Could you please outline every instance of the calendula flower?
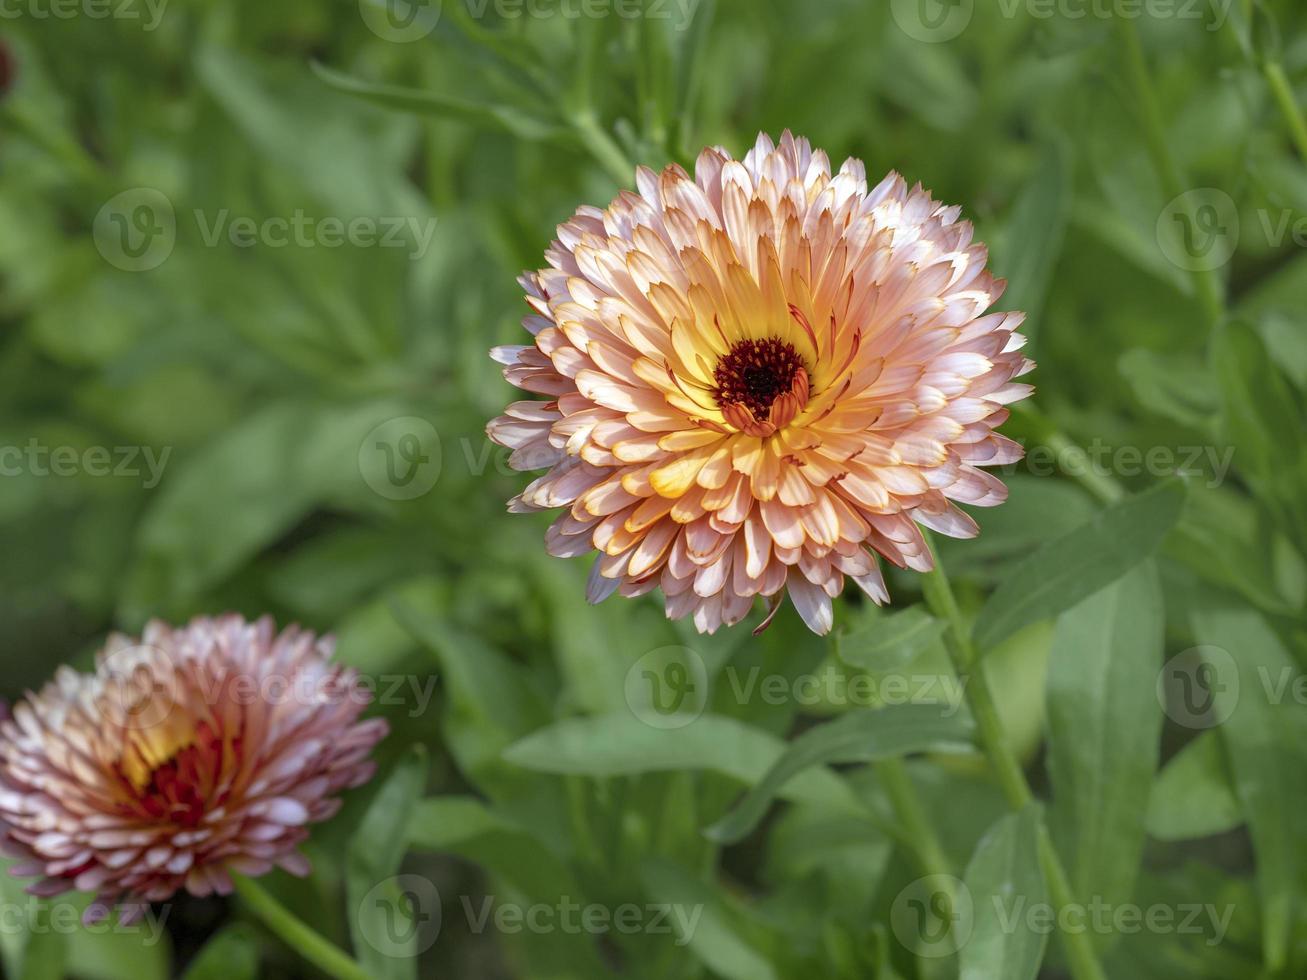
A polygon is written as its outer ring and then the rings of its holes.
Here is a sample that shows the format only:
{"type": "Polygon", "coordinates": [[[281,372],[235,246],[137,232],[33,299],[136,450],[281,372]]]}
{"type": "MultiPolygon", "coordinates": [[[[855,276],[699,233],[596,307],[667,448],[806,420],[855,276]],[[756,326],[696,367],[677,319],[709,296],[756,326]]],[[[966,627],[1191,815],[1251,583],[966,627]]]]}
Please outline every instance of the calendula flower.
{"type": "Polygon", "coordinates": [[[518,401],[487,427],[492,440],[515,450],[510,460],[517,469],[549,468],[509,504],[512,512],[564,508],[547,534],[547,549],[556,557],[598,552],[589,583],[590,601],[662,588],[669,617],[692,615],[700,632],[741,621],[759,595],[770,598],[768,622],[786,593],[812,631],[825,634],[832,626],[832,603],[849,575],[877,604],[888,600],[876,556],[922,572],[933,565],[920,525],[957,538],[975,535],[979,528],[954,502],[991,506],[1005,499],[1005,486],[979,467],[1017,461],[1022,449],[993,430],[1032,388],[1012,381],[1034,366],[1020,354],[1022,313],[984,314],[1004,289],[985,269],[987,254],[955,207],[946,207],[893,173],[869,190],[862,163],[850,158],[833,177],[827,156],[786,131],[778,147],[764,134],[741,162],[717,146],[701,153],[693,178],[678,166],[637,172],[638,194],[624,191],[605,209],[581,207],[546,252],[547,268],[521,277],[533,313],[523,321],[534,342],[493,350],[510,383],[547,399],[518,401]]]}
{"type": "Polygon", "coordinates": [[[114,634],[97,657],[96,671],[87,675],[61,666],[52,682],[14,707],[12,719],[0,723],[0,816],[9,850],[24,858],[10,873],[43,878],[28,890],[42,897],[73,889],[99,894],[87,912],[88,920],[103,916],[112,902],[126,906],[128,918],[183,888],[198,896],[231,891],[230,872],[258,876],[278,866],[294,874],[307,874],[308,860],[295,848],[309,835],[305,825],[329,818],[339,807],[338,792],[366,781],[374,770],[368,754],[387,729],[384,720],[357,721],[371,697],[354,671],[330,663],[333,641],[293,627],[278,634],[269,617],[250,624],[237,615],[197,619],[181,630],[152,621],[139,641],[114,634]]]}

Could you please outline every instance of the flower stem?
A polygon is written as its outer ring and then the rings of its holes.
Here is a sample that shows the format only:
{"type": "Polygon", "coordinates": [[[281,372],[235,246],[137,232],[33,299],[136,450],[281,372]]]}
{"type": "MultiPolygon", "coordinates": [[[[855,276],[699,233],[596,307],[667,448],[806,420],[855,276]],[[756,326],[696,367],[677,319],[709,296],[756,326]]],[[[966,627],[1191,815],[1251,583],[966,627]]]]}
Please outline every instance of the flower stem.
{"type": "MultiPolygon", "coordinates": [[[[1164,193],[1170,201],[1181,198],[1185,190],[1180,171],[1171,154],[1167,140],[1166,127],[1133,19],[1118,16],[1117,25],[1125,51],[1126,73],[1139,109],[1146,146],[1164,193]]],[[[1224,289],[1215,269],[1203,267],[1193,271],[1197,295],[1211,326],[1219,325],[1224,315],[1224,289]]],[[[1186,216],[1191,225],[1197,224],[1193,206],[1185,200],[1186,216]]]]}
{"type": "Polygon", "coordinates": [[[292,949],[325,973],[339,980],[372,980],[368,973],[351,957],[334,944],[330,942],[296,916],[253,879],[232,874],[235,890],[249,910],[292,949]]]}
{"type": "Polygon", "coordinates": [[[1275,60],[1269,60],[1263,63],[1262,70],[1272,94],[1289,129],[1295,145],[1302,160],[1307,163],[1307,123],[1293,93],[1293,89],[1281,63],[1275,60]]]}
{"type": "Polygon", "coordinates": [[[878,779],[890,801],[903,834],[902,838],[913,853],[922,875],[952,874],[951,864],[928,817],[902,758],[887,758],[876,763],[875,768],[878,779]]]}
{"type": "Polygon", "coordinates": [[[574,114],[571,119],[574,130],[582,143],[595,159],[601,164],[620,186],[626,186],[633,180],[635,168],[617,143],[599,123],[593,111],[586,108],[574,114]]]}
{"type": "MultiPolygon", "coordinates": [[[[1033,795],[1020,765],[1010,745],[969,630],[964,621],[945,571],[933,546],[934,569],[925,576],[924,591],[927,602],[933,612],[947,623],[945,642],[957,673],[965,682],[964,688],[977,728],[980,741],[1011,810],[1020,811],[1033,802],[1033,795]]],[[[1041,823],[1038,844],[1039,858],[1050,896],[1058,910],[1073,905],[1074,899],[1066,872],[1046,830],[1041,823]]],[[[1077,980],[1106,980],[1089,936],[1086,932],[1063,931],[1063,944],[1072,976],[1077,980]]]]}

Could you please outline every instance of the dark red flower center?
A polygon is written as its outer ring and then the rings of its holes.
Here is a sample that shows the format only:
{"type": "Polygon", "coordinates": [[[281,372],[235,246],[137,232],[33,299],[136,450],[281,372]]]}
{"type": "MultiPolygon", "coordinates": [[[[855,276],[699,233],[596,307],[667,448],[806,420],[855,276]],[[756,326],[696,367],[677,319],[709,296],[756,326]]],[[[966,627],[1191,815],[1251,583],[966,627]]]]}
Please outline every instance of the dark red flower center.
{"type": "Polygon", "coordinates": [[[717,385],[716,397],[719,407],[740,403],[750,409],[757,420],[766,421],[773,403],[777,397],[791,390],[796,374],[803,366],[803,362],[791,344],[777,338],[740,340],[718,362],[713,375],[717,385]]]}

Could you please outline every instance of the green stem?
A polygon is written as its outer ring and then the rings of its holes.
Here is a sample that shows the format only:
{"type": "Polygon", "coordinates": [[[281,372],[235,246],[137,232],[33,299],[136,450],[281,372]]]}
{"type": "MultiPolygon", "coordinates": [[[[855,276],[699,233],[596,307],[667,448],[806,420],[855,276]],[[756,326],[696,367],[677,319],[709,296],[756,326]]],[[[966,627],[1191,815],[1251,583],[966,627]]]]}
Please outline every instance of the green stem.
{"type": "MultiPolygon", "coordinates": [[[[969,629],[963,619],[950,583],[933,545],[934,569],[925,576],[924,589],[926,600],[933,612],[947,623],[946,646],[960,679],[965,681],[964,687],[982,746],[989,760],[1001,789],[1012,810],[1019,811],[1032,802],[1033,795],[1020,765],[1010,745],[969,629]]],[[[1038,846],[1041,867],[1054,905],[1059,909],[1073,905],[1074,898],[1066,872],[1046,830],[1041,824],[1038,846]]],[[[1062,938],[1072,976],[1077,980],[1106,980],[1088,933],[1065,931],[1062,938]]]]}
{"type": "Polygon", "coordinates": [[[620,186],[628,186],[634,178],[635,168],[613,138],[600,126],[592,110],[582,110],[573,115],[571,120],[574,129],[583,144],[595,158],[608,172],[620,186]]]}
{"type": "MultiPolygon", "coordinates": [[[[1185,190],[1179,169],[1171,155],[1167,140],[1165,121],[1150,76],[1134,20],[1120,16],[1116,22],[1125,49],[1127,74],[1142,120],[1145,142],[1155,170],[1167,199],[1174,200],[1181,198],[1185,190]]],[[[1215,269],[1201,268],[1193,272],[1197,295],[1211,326],[1218,324],[1224,316],[1224,289],[1215,269]]],[[[1193,205],[1186,200],[1185,207],[1187,218],[1192,226],[1197,221],[1193,205]]]]}
{"type": "Polygon", "coordinates": [[[1121,486],[1109,475],[1094,469],[1093,464],[1085,450],[1062,433],[1052,429],[1045,437],[1046,443],[1075,479],[1093,495],[1105,504],[1112,504],[1124,498],[1125,493],[1121,486]]]}
{"type": "Polygon", "coordinates": [[[1298,105],[1290,82],[1281,63],[1277,61],[1265,61],[1262,67],[1263,73],[1283,117],[1288,126],[1295,145],[1302,160],[1307,163],[1307,123],[1298,105]]]}
{"type": "Polygon", "coordinates": [[[327,974],[339,980],[372,980],[369,974],[352,958],[297,917],[253,879],[232,874],[235,890],[246,906],[273,932],[305,959],[327,974]]]}
{"type": "Polygon", "coordinates": [[[951,863],[927,814],[902,758],[889,758],[877,762],[875,768],[878,779],[890,801],[903,834],[900,839],[904,840],[916,859],[920,871],[925,875],[952,874],[951,863]]]}

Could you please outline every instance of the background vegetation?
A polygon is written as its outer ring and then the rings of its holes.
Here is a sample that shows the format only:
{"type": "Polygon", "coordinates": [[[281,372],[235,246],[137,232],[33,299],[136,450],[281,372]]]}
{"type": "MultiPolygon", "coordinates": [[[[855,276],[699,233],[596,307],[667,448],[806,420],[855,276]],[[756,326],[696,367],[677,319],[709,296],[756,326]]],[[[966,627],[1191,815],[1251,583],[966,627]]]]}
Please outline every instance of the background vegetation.
{"type": "MultiPolygon", "coordinates": [[[[1064,976],[1065,943],[987,920],[991,891],[1043,898],[1035,843],[1048,826],[1077,901],[1176,909],[1193,902],[1233,910],[1224,933],[1109,929],[1090,940],[1111,978],[1282,978],[1307,976],[1306,706],[1295,684],[1307,654],[1307,425],[1307,170],[1307,34],[1298,4],[974,3],[734,0],[584,7],[447,0],[398,18],[353,2],[222,0],[78,7],[66,18],[40,0],[21,0],[0,23],[14,75],[0,114],[0,445],[11,447],[0,483],[0,686],[12,701],[67,661],[86,665],[107,631],[230,609],[336,633],[340,657],[374,675],[394,731],[380,752],[384,775],[312,837],[313,879],[269,878],[269,887],[381,977],[933,977],[1064,976]],[[544,557],[544,519],[504,513],[522,481],[482,431],[511,395],[485,351],[520,338],[519,270],[538,267],[553,230],[579,204],[609,201],[628,162],[686,162],[710,142],[742,154],[758,132],[788,128],[877,175],[894,168],[965,208],[1011,286],[1002,307],[1027,309],[1038,403],[1004,430],[1041,453],[1010,473],[1011,502],[979,515],[982,538],[941,548],[960,610],[948,624],[917,607],[908,620],[843,599],[834,641],[811,637],[789,609],[757,640],[744,627],[706,639],[665,621],[655,600],[583,603],[586,564],[544,557]],[[955,678],[944,644],[972,645],[1042,807],[1015,815],[970,737],[965,708],[953,740],[835,696],[795,697],[798,679],[867,677],[883,702],[886,677],[955,678]],[[463,910],[493,902],[703,905],[696,929],[684,935],[477,930],[463,910]],[[906,941],[897,925],[907,887],[929,869],[963,878],[976,902],[975,934],[956,954],[906,941]],[[401,871],[433,883],[444,901],[439,935],[425,919],[404,939],[414,956],[385,956],[368,938],[371,888],[401,871]],[[704,665],[703,716],[677,729],[648,725],[629,678],[672,662],[704,665]],[[802,734],[815,767],[777,788],[762,779],[787,742],[802,734]],[[331,223],[364,218],[395,243],[335,242],[331,223]],[[1186,715],[1185,685],[1215,677],[1205,714],[1186,715]],[[739,693],[749,677],[784,677],[779,699],[739,693]],[[268,219],[309,219],[307,238],[285,244],[268,219]],[[241,217],[254,226],[252,243],[229,233],[241,217]],[[733,809],[748,785],[753,815],[733,809]]],[[[305,976],[309,968],[230,900],[173,902],[163,940],[53,928],[6,884],[5,906],[26,910],[0,928],[5,975],[103,978],[305,976]]],[[[894,575],[895,612],[921,601],[925,579],[894,575]]]]}

